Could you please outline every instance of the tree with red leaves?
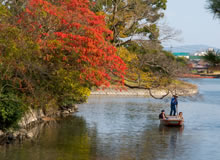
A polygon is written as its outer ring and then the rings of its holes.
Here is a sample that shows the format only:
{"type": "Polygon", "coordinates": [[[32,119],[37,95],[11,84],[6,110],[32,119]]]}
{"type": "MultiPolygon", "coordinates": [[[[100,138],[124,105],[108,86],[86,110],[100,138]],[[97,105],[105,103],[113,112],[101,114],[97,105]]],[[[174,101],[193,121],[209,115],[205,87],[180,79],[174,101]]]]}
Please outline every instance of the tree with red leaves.
{"type": "Polygon", "coordinates": [[[56,1],[48,0],[10,0],[0,4],[0,76],[0,129],[7,128],[15,124],[30,107],[38,108],[43,108],[45,112],[51,107],[57,108],[62,107],[68,107],[81,102],[85,102],[88,97],[91,87],[104,85],[107,86],[111,83],[118,84],[123,84],[124,76],[126,67],[123,61],[116,54],[116,48],[109,42],[112,37],[112,33],[105,25],[104,17],[97,15],[89,9],[90,5],[89,0],[60,0],[56,1]]]}
{"type": "Polygon", "coordinates": [[[112,33],[105,25],[104,16],[97,15],[89,9],[91,3],[87,0],[61,0],[57,1],[35,0],[30,0],[24,12],[20,16],[18,22],[23,29],[24,27],[28,34],[35,38],[41,49],[41,53],[40,57],[55,70],[62,68],[68,71],[72,70],[76,70],[80,72],[80,79],[82,83],[87,83],[98,86],[103,85],[108,86],[111,81],[122,83],[126,68],[124,63],[116,54],[116,49],[109,41],[112,37],[112,33]]]}

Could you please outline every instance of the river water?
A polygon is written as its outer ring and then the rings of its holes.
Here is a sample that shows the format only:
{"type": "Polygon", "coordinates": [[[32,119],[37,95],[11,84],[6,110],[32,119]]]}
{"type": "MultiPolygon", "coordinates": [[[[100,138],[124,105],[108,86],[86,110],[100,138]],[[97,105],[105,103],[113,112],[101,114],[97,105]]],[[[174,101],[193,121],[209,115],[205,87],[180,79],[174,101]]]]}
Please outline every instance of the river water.
{"type": "Polygon", "coordinates": [[[170,109],[169,107],[170,99],[159,100],[149,99],[142,97],[90,97],[87,104],[79,105],[79,112],[56,123],[50,124],[42,129],[38,137],[32,140],[26,141],[20,144],[9,145],[6,147],[0,147],[0,160],[209,160],[220,160],[220,79],[201,79],[197,80],[190,80],[190,82],[197,84],[199,87],[200,94],[189,98],[179,97],[179,111],[183,112],[185,122],[184,127],[164,127],[159,125],[158,115],[161,109],[165,109],[167,114],[170,109]]]}

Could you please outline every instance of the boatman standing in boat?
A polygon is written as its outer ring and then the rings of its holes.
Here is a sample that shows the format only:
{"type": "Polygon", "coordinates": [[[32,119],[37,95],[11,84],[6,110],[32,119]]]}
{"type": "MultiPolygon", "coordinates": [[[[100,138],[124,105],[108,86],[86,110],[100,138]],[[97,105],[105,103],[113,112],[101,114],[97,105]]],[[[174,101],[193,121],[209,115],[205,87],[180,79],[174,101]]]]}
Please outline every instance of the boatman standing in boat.
{"type": "Polygon", "coordinates": [[[177,95],[173,95],[172,99],[171,100],[171,107],[170,116],[172,116],[172,112],[174,117],[176,114],[176,109],[178,106],[178,99],[177,101],[178,96],[177,95]]]}

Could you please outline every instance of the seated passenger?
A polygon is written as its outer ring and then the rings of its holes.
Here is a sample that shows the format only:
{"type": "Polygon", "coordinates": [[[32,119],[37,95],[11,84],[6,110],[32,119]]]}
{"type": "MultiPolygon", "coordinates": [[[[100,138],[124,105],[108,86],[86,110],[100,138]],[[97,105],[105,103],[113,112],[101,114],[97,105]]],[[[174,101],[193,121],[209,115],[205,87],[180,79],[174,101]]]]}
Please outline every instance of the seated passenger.
{"type": "Polygon", "coordinates": [[[179,112],[178,118],[182,120],[184,120],[183,115],[183,113],[181,112],[179,112]]]}
{"type": "Polygon", "coordinates": [[[159,115],[159,119],[166,119],[165,111],[163,109],[159,115]]]}

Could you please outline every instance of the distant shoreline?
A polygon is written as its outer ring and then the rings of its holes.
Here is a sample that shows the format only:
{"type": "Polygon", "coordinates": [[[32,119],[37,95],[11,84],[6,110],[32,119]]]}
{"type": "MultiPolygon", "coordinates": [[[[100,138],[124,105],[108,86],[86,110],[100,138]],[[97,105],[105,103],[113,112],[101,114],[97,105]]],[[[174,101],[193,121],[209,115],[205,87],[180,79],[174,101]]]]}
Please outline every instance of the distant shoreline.
{"type": "Polygon", "coordinates": [[[220,74],[213,75],[207,74],[185,74],[180,78],[202,78],[206,79],[205,78],[211,79],[214,78],[212,79],[216,78],[220,78],[220,74]]]}

